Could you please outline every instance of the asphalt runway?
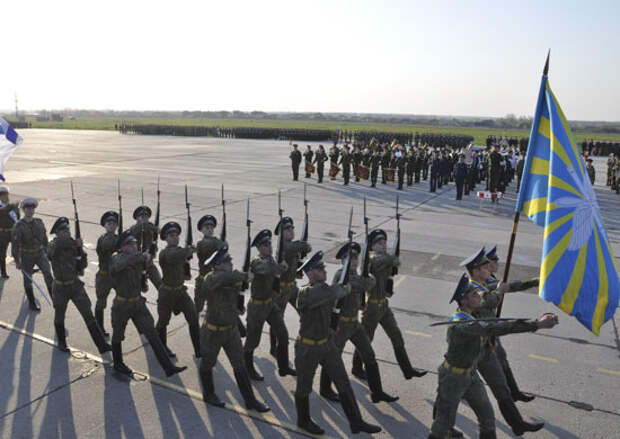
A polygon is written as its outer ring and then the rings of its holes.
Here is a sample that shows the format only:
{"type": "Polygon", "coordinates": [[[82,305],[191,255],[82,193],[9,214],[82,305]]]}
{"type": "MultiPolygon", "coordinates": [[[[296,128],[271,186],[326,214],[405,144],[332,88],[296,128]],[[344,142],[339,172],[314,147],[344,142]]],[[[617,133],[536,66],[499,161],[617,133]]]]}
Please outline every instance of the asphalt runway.
{"type": "MultiPolygon", "coordinates": [[[[173,219],[185,227],[184,185],[188,184],[194,224],[206,212],[221,218],[220,187],[226,185],[228,239],[236,265],[241,266],[245,252],[245,201],[250,198],[253,234],[263,228],[273,228],[277,221],[277,192],[281,189],[284,214],[294,218],[300,234],[303,220],[303,182],[307,183],[310,211],[310,244],[327,253],[329,279],[337,267],[333,251],[345,240],[349,208],[354,205],[354,230],[362,240],[362,199],[366,195],[371,228],[380,226],[388,232],[390,248],[395,228],[394,207],[397,192],[401,196],[402,264],[391,305],[401,328],[413,365],[431,371],[426,377],[404,381],[385,333],[378,329],[374,343],[386,392],[401,396],[395,404],[372,404],[366,383],[351,379],[364,419],[384,427],[379,437],[425,438],[432,421],[431,412],[437,385],[436,371],[446,350],[445,327],[429,327],[431,323],[447,318],[456,308],[448,303],[460,274],[459,261],[483,245],[497,244],[502,259],[506,254],[512,223],[515,194],[514,182],[498,206],[470,195],[457,203],[453,183],[431,195],[426,181],[398,192],[393,184],[370,189],[367,182],[344,187],[340,179],[318,185],[315,178],[292,182],[287,142],[234,139],[135,136],[111,132],[22,130],[25,143],[8,162],[5,173],[13,201],[32,195],[41,201],[37,213],[49,229],[58,215],[73,217],[69,180],[74,182],[89,266],[83,279],[94,306],[94,278],[97,270],[95,244],[103,230],[98,223],[103,211],[117,208],[116,184],[119,177],[123,193],[125,226],[132,224],[131,214],[140,201],[140,189],[144,188],[145,202],[154,207],[157,176],[161,178],[162,224],[173,219]]],[[[21,278],[11,260],[8,280],[0,283],[0,436],[4,438],[86,438],[303,437],[296,427],[293,377],[278,378],[275,362],[268,354],[268,336],[263,336],[255,361],[266,381],[253,385],[258,396],[273,409],[264,416],[246,412],[227,359],[221,354],[215,373],[216,392],[227,404],[226,410],[204,405],[187,327],[182,316],[174,316],[169,327],[168,344],[178,354],[177,364],[188,365],[188,370],[167,380],[147,343],[130,323],[123,346],[125,361],[136,373],[131,381],[112,372],[109,353],[100,358],[76,309],[70,305],[67,313],[68,343],[75,349],[71,356],[54,349],[53,310],[35,291],[43,312],[31,313],[24,296],[21,278]]],[[[614,438],[620,430],[620,345],[617,316],[603,327],[598,338],[571,318],[530,291],[507,296],[504,307],[504,316],[536,317],[547,311],[560,313],[560,325],[550,331],[504,337],[503,342],[521,389],[538,395],[534,402],[517,404],[526,419],[545,420],[546,428],[529,436],[539,438],[614,438]]],[[[510,279],[537,276],[541,253],[542,229],[522,217],[517,238],[510,279]]],[[[596,158],[597,180],[595,188],[615,255],[620,255],[620,198],[604,186],[605,158],[596,158]]],[[[318,377],[310,400],[312,417],[333,437],[351,437],[342,408],[318,396],[318,377]]],[[[478,435],[477,423],[472,411],[463,402],[455,425],[471,438],[478,435]]],[[[299,321],[294,309],[285,311],[291,339],[291,358],[299,321]]],[[[495,405],[498,438],[514,437],[495,405]]],[[[145,297],[156,319],[156,293],[152,285],[145,297]]],[[[343,359],[350,370],[352,347],[348,344],[343,359]]],[[[104,317],[109,331],[111,295],[104,317]]],[[[191,297],[194,281],[187,283],[191,297]]],[[[34,278],[43,285],[40,273],[34,278]]]]}

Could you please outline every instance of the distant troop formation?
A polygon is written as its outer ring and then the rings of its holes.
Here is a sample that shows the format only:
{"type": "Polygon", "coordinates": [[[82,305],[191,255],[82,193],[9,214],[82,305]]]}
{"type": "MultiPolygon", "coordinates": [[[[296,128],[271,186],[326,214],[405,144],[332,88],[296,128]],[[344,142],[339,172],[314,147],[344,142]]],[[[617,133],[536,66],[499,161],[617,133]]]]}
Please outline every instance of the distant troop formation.
{"type": "MultiPolygon", "coordinates": [[[[95,313],[81,277],[88,263],[80,232],[77,201],[73,196],[75,230],[72,237],[69,217],[58,217],[50,231],[55,237],[49,242],[44,222],[35,216],[38,200],[26,198],[18,206],[10,201],[8,188],[0,187],[0,270],[3,278],[9,278],[4,262],[9,241],[17,269],[22,272],[28,305],[35,312],[40,311],[32,286],[52,298],[58,350],[68,351],[64,314],[70,301],[76,306],[99,353],[111,351],[115,372],[131,376],[132,370],[125,364],[121,345],[130,319],[147,340],[168,377],[187,369],[174,363],[175,355],[167,341],[167,327],[172,314],[184,314],[194,355],[200,361],[199,374],[205,403],[220,408],[226,404],[217,396],[213,371],[222,348],[230,361],[238,388],[248,409],[263,413],[271,409],[256,398],[252,383],[265,380],[254,367],[254,351],[259,345],[265,323],[270,327],[270,353],[276,359],[278,376],[296,376],[295,399],[298,427],[308,433],[319,435],[325,431],[312,419],[309,400],[316,371],[321,366],[319,395],[341,405],[353,433],[378,433],[382,428],[364,421],[341,356],[348,340],[355,346],[351,374],[367,383],[373,403],[398,401],[398,397],[384,391],[379,365],[372,343],[377,328],[381,326],[391,342],[397,364],[406,380],[425,376],[427,372],[412,366],[400,328],[389,304],[400,265],[400,219],[398,197],[396,203],[396,231],[391,252],[387,250],[388,234],[382,229],[370,230],[364,199],[364,240],[360,243],[354,241],[351,206],[345,243],[335,253],[342,266],[328,283],[322,251],[313,252],[308,233],[309,222],[308,201],[304,190],[305,221],[300,239],[295,239],[295,222],[279,206],[276,230],[263,229],[252,235],[249,199],[247,205],[247,239],[243,266],[235,269],[226,238],[226,204],[222,187],[222,224],[212,215],[203,215],[196,224],[202,237],[194,247],[190,203],[186,186],[187,223],[185,227],[185,245],[179,245],[183,227],[174,221],[160,225],[159,183],[154,223],[150,206],[140,205],[133,212],[134,224],[123,230],[122,196],[118,187],[119,210],[103,212],[100,221],[103,231],[95,246],[99,266],[95,280],[95,313]],[[299,331],[294,342],[294,369],[289,359],[289,332],[283,316],[288,304],[299,314],[299,331]],[[151,316],[144,295],[150,284],[157,289],[157,321],[151,316]],[[186,284],[191,278],[190,261],[195,254],[199,260],[193,299],[188,293],[186,284]],[[105,329],[105,314],[111,289],[116,293],[111,304],[111,345],[105,329]],[[46,291],[33,279],[35,265],[43,276],[46,291]],[[297,282],[305,275],[308,281],[299,288],[297,282]],[[206,312],[202,323],[198,322],[206,304],[206,312]],[[246,312],[246,323],[239,317],[246,312]]],[[[448,349],[439,368],[439,381],[430,438],[463,437],[453,426],[460,399],[466,399],[478,418],[481,438],[495,438],[495,417],[480,377],[484,378],[498,402],[502,416],[517,435],[543,428],[543,423],[532,424],[523,420],[514,401],[531,401],[533,396],[520,391],[498,337],[511,333],[528,332],[557,325],[557,316],[548,315],[536,320],[491,320],[506,293],[524,290],[538,285],[538,279],[500,283],[494,276],[499,264],[495,247],[487,252],[484,248],[462,263],[468,274],[462,277],[451,299],[459,305],[448,325],[448,349]]]]}

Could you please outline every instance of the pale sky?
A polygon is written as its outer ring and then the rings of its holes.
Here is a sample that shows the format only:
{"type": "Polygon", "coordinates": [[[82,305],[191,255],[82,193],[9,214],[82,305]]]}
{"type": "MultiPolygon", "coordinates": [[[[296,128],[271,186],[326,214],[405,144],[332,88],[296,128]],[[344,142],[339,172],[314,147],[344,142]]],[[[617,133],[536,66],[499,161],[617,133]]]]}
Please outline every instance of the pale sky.
{"type": "Polygon", "coordinates": [[[414,0],[354,1],[309,1],[109,0],[105,2],[12,0],[3,3],[1,33],[4,44],[0,93],[0,109],[13,109],[16,92],[22,109],[77,108],[129,110],[206,110],[359,112],[489,116],[532,115],[546,53],[551,48],[550,83],[569,120],[620,120],[620,1],[418,1],[414,0]]]}

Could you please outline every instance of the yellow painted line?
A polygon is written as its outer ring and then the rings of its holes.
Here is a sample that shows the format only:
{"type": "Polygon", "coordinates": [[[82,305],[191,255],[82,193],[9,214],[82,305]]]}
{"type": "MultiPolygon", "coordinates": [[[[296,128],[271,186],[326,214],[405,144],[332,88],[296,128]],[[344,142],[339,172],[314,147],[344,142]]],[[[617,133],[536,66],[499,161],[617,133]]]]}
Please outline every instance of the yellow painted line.
{"type": "Polygon", "coordinates": [[[431,259],[433,261],[437,259],[438,259],[441,254],[440,252],[436,253],[431,259]]]}
{"type": "MultiPolygon", "coordinates": [[[[247,417],[273,425],[304,436],[316,438],[330,438],[329,436],[323,435],[314,435],[309,433],[293,424],[280,421],[272,415],[260,413],[253,410],[249,410],[236,404],[227,403],[223,410],[228,410],[247,417]]],[[[202,393],[181,385],[174,384],[168,381],[152,376],[147,373],[132,369],[133,373],[157,385],[187,396],[197,400],[203,401],[202,397],[202,393]]],[[[56,344],[53,340],[38,334],[30,332],[6,322],[0,320],[0,326],[12,331],[32,338],[52,346],[56,348],[56,344]]],[[[99,356],[68,346],[72,354],[77,354],[77,358],[88,359],[104,365],[113,366],[112,361],[104,359],[99,356]]],[[[205,404],[209,410],[217,408],[205,404]]]]}
{"type": "Polygon", "coordinates": [[[611,375],[620,376],[620,371],[610,370],[609,369],[597,368],[597,372],[599,372],[611,375]]]}
{"type": "Polygon", "coordinates": [[[423,337],[430,338],[432,337],[432,335],[427,333],[420,332],[408,330],[405,330],[406,333],[411,335],[423,337]]]}
{"type": "Polygon", "coordinates": [[[394,289],[401,285],[403,283],[406,278],[406,276],[402,275],[394,284],[394,289]]]}
{"type": "Polygon", "coordinates": [[[558,363],[559,361],[557,359],[549,357],[541,356],[533,354],[529,354],[528,357],[534,359],[551,363],[558,363]]]}

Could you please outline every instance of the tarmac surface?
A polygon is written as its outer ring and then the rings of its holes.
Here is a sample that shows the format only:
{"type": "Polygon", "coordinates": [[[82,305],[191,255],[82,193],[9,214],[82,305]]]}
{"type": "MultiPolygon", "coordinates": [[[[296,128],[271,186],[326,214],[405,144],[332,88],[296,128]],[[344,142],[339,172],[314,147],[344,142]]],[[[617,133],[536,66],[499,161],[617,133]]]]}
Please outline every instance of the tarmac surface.
{"type": "MultiPolygon", "coordinates": [[[[429,327],[431,323],[445,319],[456,309],[448,303],[460,274],[459,261],[484,245],[498,244],[499,255],[505,257],[512,225],[515,190],[514,181],[498,206],[470,195],[457,203],[453,183],[431,195],[426,181],[399,192],[393,183],[370,189],[367,182],[342,186],[342,179],[317,184],[315,177],[292,182],[287,142],[234,139],[137,136],[88,131],[21,130],[25,142],[9,161],[4,173],[14,201],[31,195],[41,200],[37,213],[49,229],[58,215],[73,217],[69,180],[74,182],[89,266],[83,279],[94,306],[94,278],[97,270],[95,244],[103,230],[98,223],[104,210],[117,209],[116,180],[121,180],[125,228],[133,223],[131,214],[140,201],[140,188],[144,188],[145,202],[154,208],[157,177],[161,178],[162,224],[173,219],[185,227],[184,184],[188,184],[195,239],[199,236],[194,224],[206,212],[221,218],[220,186],[225,184],[229,244],[237,266],[241,266],[245,249],[246,199],[251,198],[252,235],[277,223],[277,191],[281,189],[284,214],[294,217],[299,235],[303,221],[303,185],[307,183],[310,214],[310,242],[315,250],[327,251],[329,280],[337,267],[333,251],[345,240],[349,208],[353,204],[356,238],[363,240],[362,201],[366,195],[371,228],[382,226],[388,233],[390,248],[395,228],[394,211],[396,193],[400,194],[402,242],[402,265],[391,304],[402,331],[413,366],[430,370],[427,376],[405,381],[385,333],[378,329],[374,343],[386,392],[401,396],[395,404],[372,404],[366,382],[351,379],[364,419],[384,427],[379,437],[425,438],[432,421],[431,413],[437,385],[436,371],[446,350],[445,327],[429,327]]],[[[222,352],[215,373],[216,392],[228,405],[222,410],[202,403],[196,362],[183,315],[172,317],[167,343],[178,355],[177,363],[189,369],[167,380],[147,343],[130,323],[123,346],[125,361],[135,372],[133,380],[120,377],[110,367],[111,355],[99,356],[74,305],[67,311],[68,344],[75,349],[70,356],[54,348],[53,310],[36,291],[42,310],[39,314],[29,311],[20,276],[11,260],[8,279],[0,284],[0,438],[84,438],[305,437],[296,427],[293,377],[280,378],[265,335],[256,353],[256,364],[266,381],[253,384],[258,397],[273,409],[264,416],[245,410],[229,363],[222,352]]],[[[502,339],[521,389],[538,397],[528,404],[517,403],[525,419],[545,420],[546,428],[529,436],[539,438],[613,438],[620,432],[620,364],[619,315],[605,324],[599,338],[532,291],[507,296],[503,315],[513,317],[536,317],[548,311],[560,314],[560,326],[536,333],[506,336],[502,339]]],[[[522,216],[519,226],[510,279],[538,276],[543,230],[522,216]]],[[[596,158],[597,180],[595,188],[615,256],[620,254],[620,198],[604,186],[605,158],[596,158]]],[[[318,377],[311,400],[311,415],[330,437],[351,437],[342,408],[318,396],[318,377]]],[[[479,435],[474,412],[463,402],[455,425],[470,438],[479,435]]],[[[291,362],[298,325],[297,313],[289,307],[285,313],[291,339],[291,362]]],[[[514,437],[491,397],[496,412],[498,438],[514,437]]],[[[152,284],[145,297],[156,320],[156,292],[152,284]]],[[[350,370],[352,347],[349,343],[342,358],[350,370]]],[[[111,294],[104,318],[109,331],[111,294]]],[[[193,281],[186,283],[193,298],[193,281]]],[[[34,277],[44,287],[41,274],[34,277]]]]}

